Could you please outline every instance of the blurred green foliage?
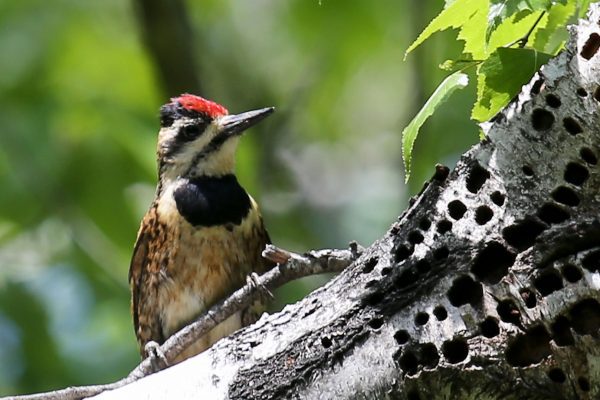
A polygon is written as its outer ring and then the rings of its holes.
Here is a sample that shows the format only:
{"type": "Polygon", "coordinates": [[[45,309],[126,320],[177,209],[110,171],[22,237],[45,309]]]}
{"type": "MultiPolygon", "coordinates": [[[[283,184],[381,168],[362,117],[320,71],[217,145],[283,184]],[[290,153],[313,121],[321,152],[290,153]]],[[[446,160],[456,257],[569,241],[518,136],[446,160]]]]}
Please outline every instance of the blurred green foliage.
{"type": "MultiPolygon", "coordinates": [[[[130,318],[127,278],[129,259],[140,218],[153,197],[155,181],[155,140],[158,129],[157,110],[168,98],[142,42],[133,4],[122,0],[84,1],[0,0],[0,207],[0,395],[49,390],[74,385],[108,382],[123,376],[139,361],[130,318]]],[[[403,185],[400,132],[446,74],[436,66],[461,51],[451,32],[442,33],[402,61],[407,46],[442,7],[443,1],[278,0],[208,1],[187,3],[197,46],[198,73],[205,92],[198,94],[216,100],[235,112],[273,105],[278,112],[243,138],[238,157],[238,178],[260,203],[273,241],[282,247],[297,251],[326,247],[344,247],[353,239],[366,246],[381,236],[404,208],[408,198],[432,172],[436,161],[452,165],[460,154],[477,140],[477,128],[467,117],[475,89],[459,92],[425,124],[415,148],[411,187],[403,185]]],[[[279,303],[296,300],[324,279],[310,278],[278,290],[279,303]]]]}

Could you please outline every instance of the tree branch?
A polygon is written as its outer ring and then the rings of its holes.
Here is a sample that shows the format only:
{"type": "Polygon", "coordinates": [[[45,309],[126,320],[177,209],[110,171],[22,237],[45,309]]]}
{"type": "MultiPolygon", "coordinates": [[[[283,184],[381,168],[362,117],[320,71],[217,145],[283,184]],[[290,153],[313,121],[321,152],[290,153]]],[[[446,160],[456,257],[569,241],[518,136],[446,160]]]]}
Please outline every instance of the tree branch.
{"type": "MultiPolygon", "coordinates": [[[[261,288],[268,290],[273,290],[293,280],[307,276],[331,272],[340,272],[359,256],[361,250],[354,243],[349,250],[338,250],[330,249],[311,251],[303,255],[288,252],[269,244],[263,253],[266,258],[281,263],[258,278],[256,282],[250,282],[222,301],[217,303],[198,319],[167,339],[160,349],[166,358],[168,362],[172,362],[177,356],[196,341],[230,316],[252,304],[261,294],[261,288]]],[[[139,378],[155,372],[150,359],[142,363],[130,374],[139,378]]]]}
{"type": "MultiPolygon", "coordinates": [[[[170,337],[158,350],[164,355],[168,363],[172,362],[186,348],[230,316],[252,304],[261,294],[261,288],[273,290],[293,280],[308,276],[325,273],[340,272],[358,258],[363,249],[355,243],[351,243],[349,250],[326,249],[311,251],[302,255],[286,251],[269,244],[262,254],[271,260],[279,263],[275,268],[258,277],[256,282],[250,282],[222,301],[214,305],[197,320],[170,337]]],[[[156,371],[157,363],[147,357],[125,379],[109,384],[78,387],[72,387],[61,390],[38,394],[9,397],[6,399],[25,400],[64,400],[79,399],[92,396],[105,391],[113,390],[133,382],[156,371]]]]}

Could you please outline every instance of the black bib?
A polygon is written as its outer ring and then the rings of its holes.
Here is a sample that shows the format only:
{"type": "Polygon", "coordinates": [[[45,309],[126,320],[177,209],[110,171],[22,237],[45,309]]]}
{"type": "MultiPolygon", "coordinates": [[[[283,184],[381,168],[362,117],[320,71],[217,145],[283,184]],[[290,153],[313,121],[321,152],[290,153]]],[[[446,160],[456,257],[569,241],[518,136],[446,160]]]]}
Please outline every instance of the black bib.
{"type": "Polygon", "coordinates": [[[209,177],[205,176],[192,179],[175,190],[173,194],[179,212],[191,225],[206,227],[229,224],[239,225],[251,208],[251,203],[248,195],[238,182],[235,176],[231,174],[220,177],[209,177]]]}

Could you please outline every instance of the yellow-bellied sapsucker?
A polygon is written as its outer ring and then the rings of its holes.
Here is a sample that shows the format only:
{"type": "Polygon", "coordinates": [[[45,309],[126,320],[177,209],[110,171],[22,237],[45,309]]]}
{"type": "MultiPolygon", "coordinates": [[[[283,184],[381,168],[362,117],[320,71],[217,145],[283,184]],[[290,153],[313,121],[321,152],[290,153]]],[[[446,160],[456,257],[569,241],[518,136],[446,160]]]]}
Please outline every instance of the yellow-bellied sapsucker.
{"type": "MultiPolygon", "coordinates": [[[[235,154],[241,133],[273,112],[273,108],[266,108],[231,116],[223,106],[197,96],[184,94],[161,107],[157,154],[159,179],[155,198],[141,223],[130,266],[129,278],[132,294],[132,309],[135,332],[143,357],[148,342],[161,342],[196,318],[205,310],[243,285],[251,272],[263,272],[269,264],[260,254],[270,240],[256,202],[239,184],[234,173],[235,154]]],[[[256,317],[250,309],[228,318],[180,355],[176,361],[183,360],[202,351],[221,338],[249,323],[256,317]]]]}

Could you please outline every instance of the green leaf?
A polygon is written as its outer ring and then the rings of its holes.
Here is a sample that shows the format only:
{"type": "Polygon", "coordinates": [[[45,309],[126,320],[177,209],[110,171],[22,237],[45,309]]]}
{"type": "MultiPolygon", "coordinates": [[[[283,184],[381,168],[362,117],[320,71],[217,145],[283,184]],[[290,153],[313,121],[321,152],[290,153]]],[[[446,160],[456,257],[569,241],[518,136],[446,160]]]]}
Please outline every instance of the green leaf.
{"type": "Polygon", "coordinates": [[[478,67],[478,78],[477,101],[472,111],[472,118],[480,122],[488,120],[499,112],[520,91],[522,86],[531,79],[532,75],[545,63],[551,58],[550,54],[543,53],[530,49],[498,48],[486,61],[478,67]]]}
{"type": "Polygon", "coordinates": [[[456,0],[450,3],[446,3],[445,9],[436,16],[416,39],[408,48],[405,53],[405,57],[433,34],[451,28],[460,28],[458,38],[465,41],[465,47],[464,52],[473,54],[474,59],[479,57],[484,47],[484,40],[483,34],[485,33],[488,4],[488,0],[456,0]]]}
{"type": "Polygon", "coordinates": [[[573,1],[564,5],[558,4],[552,7],[544,18],[547,18],[545,26],[538,30],[535,34],[533,42],[533,47],[539,50],[549,53],[554,53],[557,49],[557,45],[565,40],[567,33],[565,25],[571,16],[575,15],[576,9],[576,3],[573,1]]]}
{"type": "Polygon", "coordinates": [[[489,8],[488,17],[488,26],[486,34],[486,39],[489,39],[493,31],[505,20],[522,11],[534,12],[541,11],[549,11],[553,5],[559,3],[564,5],[567,4],[567,0],[490,0],[491,3],[489,8]]]}
{"type": "MultiPolygon", "coordinates": [[[[493,53],[497,48],[504,47],[513,47],[509,44],[516,44],[515,42],[523,37],[535,26],[533,33],[537,32],[538,29],[546,25],[547,19],[545,15],[542,17],[540,12],[531,13],[530,11],[522,11],[503,21],[492,34],[488,42],[488,55],[493,53]],[[541,17],[540,21],[536,25],[536,21],[541,17]]],[[[533,37],[531,35],[528,40],[528,47],[530,47],[533,37]]]]}
{"type": "Polygon", "coordinates": [[[474,5],[476,11],[470,18],[466,19],[459,32],[458,39],[466,42],[462,53],[470,54],[473,59],[483,59],[487,54],[487,44],[485,39],[485,35],[487,27],[487,15],[489,7],[489,0],[478,0],[474,5]]]}
{"type": "Polygon", "coordinates": [[[467,86],[468,82],[468,76],[461,72],[456,72],[450,75],[441,83],[418,113],[404,129],[402,133],[402,152],[406,174],[405,181],[408,182],[410,174],[412,151],[414,143],[421,127],[425,122],[446,99],[457,89],[461,89],[467,86]]]}

